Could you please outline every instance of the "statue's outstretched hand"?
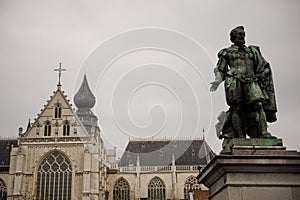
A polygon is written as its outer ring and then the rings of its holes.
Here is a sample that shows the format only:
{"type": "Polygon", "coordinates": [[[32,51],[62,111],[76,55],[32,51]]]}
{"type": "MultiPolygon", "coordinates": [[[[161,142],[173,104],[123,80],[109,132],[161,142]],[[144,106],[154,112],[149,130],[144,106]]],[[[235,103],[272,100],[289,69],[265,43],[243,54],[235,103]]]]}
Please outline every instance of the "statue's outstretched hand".
{"type": "Polygon", "coordinates": [[[216,80],[212,82],[211,81],[211,86],[210,91],[214,92],[215,91],[216,91],[221,82],[217,80],[216,80]]]}

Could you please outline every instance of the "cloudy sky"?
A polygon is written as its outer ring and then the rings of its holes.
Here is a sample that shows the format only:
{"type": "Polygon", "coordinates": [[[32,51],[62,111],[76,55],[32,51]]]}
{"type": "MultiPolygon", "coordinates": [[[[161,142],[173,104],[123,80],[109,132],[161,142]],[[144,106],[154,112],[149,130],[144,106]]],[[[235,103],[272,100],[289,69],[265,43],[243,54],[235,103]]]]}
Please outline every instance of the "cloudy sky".
{"type": "Polygon", "coordinates": [[[67,70],[62,77],[63,88],[71,101],[81,82],[83,74],[87,74],[91,87],[97,98],[97,104],[93,110],[99,118],[102,134],[107,146],[116,146],[121,150],[130,137],[202,137],[203,131],[208,141],[215,151],[220,151],[220,143],[215,134],[214,125],[219,111],[227,109],[222,86],[213,95],[208,92],[208,83],[213,80],[213,68],[217,60],[216,54],[221,49],[230,45],[229,36],[230,30],[238,25],[245,25],[247,44],[259,45],[264,56],[270,63],[273,71],[278,109],[278,121],[268,127],[273,135],[282,138],[288,149],[300,149],[299,140],[299,125],[300,105],[299,83],[300,33],[299,20],[300,2],[296,0],[282,1],[277,0],[259,1],[221,1],[213,0],[207,1],[193,0],[179,1],[175,0],[157,1],[153,0],[119,1],[82,0],[74,1],[69,0],[35,1],[0,0],[0,87],[1,91],[0,108],[0,136],[16,136],[19,126],[25,127],[29,118],[34,119],[56,88],[57,75],[54,71],[60,61],[67,70]]]}

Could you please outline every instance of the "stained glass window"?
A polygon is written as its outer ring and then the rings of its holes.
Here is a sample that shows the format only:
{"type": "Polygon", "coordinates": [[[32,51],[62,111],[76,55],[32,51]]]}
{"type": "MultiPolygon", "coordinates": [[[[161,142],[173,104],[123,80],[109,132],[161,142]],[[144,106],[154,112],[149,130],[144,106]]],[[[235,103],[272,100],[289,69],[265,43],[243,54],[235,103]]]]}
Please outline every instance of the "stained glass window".
{"type": "Polygon", "coordinates": [[[191,176],[187,178],[184,185],[184,198],[185,200],[189,200],[189,191],[193,191],[193,192],[197,191],[201,191],[201,189],[200,184],[199,184],[197,179],[195,178],[197,177],[191,176]]]}
{"type": "Polygon", "coordinates": [[[158,177],[154,177],[150,182],[148,186],[148,199],[151,200],[165,200],[166,198],[166,193],[165,184],[162,179],[161,179],[158,177]]]}
{"type": "Polygon", "coordinates": [[[128,182],[123,178],[119,178],[116,182],[114,186],[113,195],[113,200],[129,200],[130,198],[130,187],[128,182]]]}
{"type": "Polygon", "coordinates": [[[72,176],[72,169],[71,164],[68,158],[63,155],[59,152],[55,151],[43,160],[38,169],[37,184],[37,188],[36,199],[43,200],[45,199],[50,200],[71,200],[72,176]]]}
{"type": "Polygon", "coordinates": [[[0,200],[6,200],[7,198],[7,188],[5,183],[1,178],[0,181],[0,200]]]}

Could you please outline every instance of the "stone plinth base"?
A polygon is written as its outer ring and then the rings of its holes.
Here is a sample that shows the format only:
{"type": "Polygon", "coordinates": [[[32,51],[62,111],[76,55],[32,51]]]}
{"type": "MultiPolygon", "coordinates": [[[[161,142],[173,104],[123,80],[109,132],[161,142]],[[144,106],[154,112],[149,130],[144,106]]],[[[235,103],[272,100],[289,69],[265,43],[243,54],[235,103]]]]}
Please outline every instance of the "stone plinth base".
{"type": "Polygon", "coordinates": [[[218,155],[199,173],[199,181],[209,188],[210,200],[277,200],[300,200],[300,152],[285,150],[285,147],[279,146],[234,146],[232,150],[232,155],[218,155]]]}
{"type": "Polygon", "coordinates": [[[232,140],[233,146],[265,146],[263,147],[270,146],[283,146],[283,144],[282,139],[276,138],[256,138],[252,139],[238,138],[233,138],[232,140]]]}

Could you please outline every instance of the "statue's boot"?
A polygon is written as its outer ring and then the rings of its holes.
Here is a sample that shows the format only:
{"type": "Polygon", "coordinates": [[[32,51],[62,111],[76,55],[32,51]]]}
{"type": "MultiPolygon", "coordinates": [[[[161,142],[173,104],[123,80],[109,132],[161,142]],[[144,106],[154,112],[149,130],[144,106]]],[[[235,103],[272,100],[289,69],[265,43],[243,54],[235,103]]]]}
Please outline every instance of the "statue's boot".
{"type": "Polygon", "coordinates": [[[257,120],[258,128],[258,132],[259,132],[261,137],[264,138],[276,138],[276,137],[271,135],[267,130],[267,122],[265,113],[261,105],[260,108],[257,114],[258,114],[257,120]]]}
{"type": "Polygon", "coordinates": [[[219,153],[222,154],[232,154],[232,150],[233,144],[231,138],[224,138],[222,145],[222,149],[223,148],[221,152],[219,153]]]}

